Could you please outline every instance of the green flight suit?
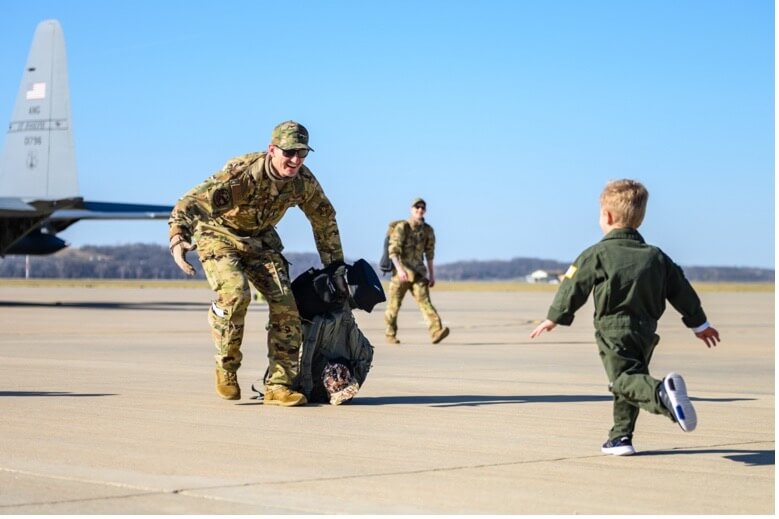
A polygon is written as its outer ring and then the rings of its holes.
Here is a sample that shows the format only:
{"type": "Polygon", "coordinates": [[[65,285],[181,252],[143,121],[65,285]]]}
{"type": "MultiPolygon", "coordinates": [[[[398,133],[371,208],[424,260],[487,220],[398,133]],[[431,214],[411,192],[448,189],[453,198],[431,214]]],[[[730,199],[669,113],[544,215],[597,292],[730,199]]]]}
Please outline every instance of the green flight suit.
{"type": "Polygon", "coordinates": [[[197,245],[197,251],[211,288],[216,292],[217,298],[211,305],[208,317],[217,351],[215,358],[217,367],[234,372],[240,367],[242,358],[240,349],[243,336],[245,316],[251,299],[249,283],[255,286],[268,302],[269,310],[268,336],[269,388],[292,386],[298,373],[298,357],[302,339],[300,319],[290,285],[288,265],[282,254],[283,246],[274,226],[279,222],[289,207],[299,206],[310,222],[321,261],[325,265],[335,261],[343,261],[342,247],[334,209],[312,172],[304,165],[294,178],[281,179],[273,175],[269,156],[265,153],[253,153],[230,159],[220,171],[184,195],[174,207],[169,222],[171,237],[178,234],[197,245]]]}
{"type": "Polygon", "coordinates": [[[412,220],[398,222],[389,236],[388,252],[390,256],[398,256],[409,277],[408,282],[401,282],[393,265],[392,275],[389,285],[389,295],[385,315],[385,335],[395,337],[397,330],[397,317],[404,297],[410,289],[428,326],[428,331],[432,337],[443,328],[439,314],[430,300],[428,273],[424,261],[425,257],[428,262],[433,261],[435,246],[435,235],[432,227],[423,221],[418,224],[412,220]]]}
{"type": "Polygon", "coordinates": [[[571,325],[576,312],[593,292],[595,309],[594,316],[595,334],[600,356],[609,379],[609,387],[614,396],[614,425],[609,434],[609,440],[632,435],[640,408],[655,414],[671,417],[671,413],[661,403],[657,391],[661,381],[649,376],[649,363],[660,338],[656,333],[657,323],[665,309],[666,299],[681,314],[683,323],[691,329],[704,324],[707,320],[698,297],[679,266],[657,247],[646,244],[637,230],[629,228],[611,230],[599,243],[585,250],[575,261],[566,273],[546,318],[560,325],[571,325]]]}

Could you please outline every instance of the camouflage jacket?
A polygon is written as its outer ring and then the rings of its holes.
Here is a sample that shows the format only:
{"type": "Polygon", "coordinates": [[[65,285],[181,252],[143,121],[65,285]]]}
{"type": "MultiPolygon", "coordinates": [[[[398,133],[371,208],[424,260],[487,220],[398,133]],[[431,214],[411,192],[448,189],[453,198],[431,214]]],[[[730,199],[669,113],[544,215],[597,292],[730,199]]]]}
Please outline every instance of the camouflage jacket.
{"type": "Polygon", "coordinates": [[[594,295],[594,319],[596,329],[612,327],[623,327],[626,323],[632,328],[636,327],[649,333],[654,333],[658,321],[664,312],[666,299],[682,314],[682,320],[687,327],[694,328],[704,324],[707,320],[698,296],[684,275],[682,269],[657,247],[646,244],[637,230],[626,228],[612,230],[601,241],[582,252],[566,273],[547,315],[548,319],[562,325],[571,325],[575,313],[586,301],[591,291],[594,295]]]}
{"type": "Polygon", "coordinates": [[[423,277],[427,277],[427,270],[423,261],[426,256],[428,263],[434,259],[435,235],[432,227],[423,221],[417,225],[412,219],[397,224],[390,234],[388,250],[390,256],[398,256],[403,267],[423,277]]]}
{"type": "Polygon", "coordinates": [[[289,207],[299,206],[311,223],[317,248],[323,265],[343,260],[342,245],[333,207],[313,174],[306,166],[302,166],[295,178],[283,181],[275,181],[269,176],[270,158],[265,152],[248,154],[230,159],[221,170],[185,194],[174,207],[169,220],[169,237],[179,234],[187,240],[216,239],[227,243],[241,251],[250,252],[270,248],[280,252],[283,247],[274,227],[281,219],[289,207]]]}

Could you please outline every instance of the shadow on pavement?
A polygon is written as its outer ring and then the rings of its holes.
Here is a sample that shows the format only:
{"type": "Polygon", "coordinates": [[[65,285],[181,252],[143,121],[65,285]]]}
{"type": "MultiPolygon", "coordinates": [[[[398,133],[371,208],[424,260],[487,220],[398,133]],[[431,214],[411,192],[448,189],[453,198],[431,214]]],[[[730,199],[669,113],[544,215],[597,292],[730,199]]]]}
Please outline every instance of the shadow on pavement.
{"type": "Polygon", "coordinates": [[[705,448],[703,449],[678,449],[658,451],[645,451],[637,453],[638,456],[686,455],[705,454],[724,454],[724,458],[733,461],[743,463],[748,466],[756,466],[775,465],[775,450],[769,450],[731,449],[715,449],[705,448]]]}
{"type": "MultiPolygon", "coordinates": [[[[611,402],[613,398],[609,395],[548,395],[514,396],[466,395],[440,395],[436,396],[411,396],[357,397],[352,401],[350,405],[382,405],[405,404],[428,405],[436,407],[474,406],[504,404],[551,403],[611,402]]],[[[751,398],[702,398],[690,397],[694,401],[717,402],[726,402],[755,400],[751,398]]]]}
{"type": "Polygon", "coordinates": [[[548,403],[604,402],[613,400],[611,396],[584,395],[549,395],[515,396],[465,395],[442,395],[438,396],[397,396],[375,397],[362,397],[358,396],[348,405],[384,405],[403,404],[430,405],[434,407],[473,406],[503,404],[548,403]]]}
{"type": "Polygon", "coordinates": [[[89,397],[112,396],[116,396],[116,394],[100,393],[74,393],[62,391],[0,391],[0,397],[89,397]]]}
{"type": "MultiPolygon", "coordinates": [[[[460,346],[481,346],[504,345],[534,345],[543,344],[544,343],[534,342],[530,339],[514,339],[503,341],[475,342],[459,342],[456,337],[454,340],[445,340],[438,345],[433,346],[436,347],[443,345],[460,346]]],[[[593,344],[593,341],[555,341],[555,345],[586,345],[593,344]]]]}

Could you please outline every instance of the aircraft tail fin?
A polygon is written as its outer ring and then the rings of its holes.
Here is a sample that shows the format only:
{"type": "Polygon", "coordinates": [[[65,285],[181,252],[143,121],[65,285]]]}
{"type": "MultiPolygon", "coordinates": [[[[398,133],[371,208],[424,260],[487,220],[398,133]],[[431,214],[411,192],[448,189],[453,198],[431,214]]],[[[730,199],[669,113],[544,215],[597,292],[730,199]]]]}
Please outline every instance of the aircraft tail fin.
{"type": "Polygon", "coordinates": [[[57,20],[45,20],[37,26],[20,86],[0,159],[0,193],[7,197],[18,197],[26,199],[46,200],[77,197],[79,193],[74,145],[72,135],[71,115],[65,46],[62,28],[57,20]]]}

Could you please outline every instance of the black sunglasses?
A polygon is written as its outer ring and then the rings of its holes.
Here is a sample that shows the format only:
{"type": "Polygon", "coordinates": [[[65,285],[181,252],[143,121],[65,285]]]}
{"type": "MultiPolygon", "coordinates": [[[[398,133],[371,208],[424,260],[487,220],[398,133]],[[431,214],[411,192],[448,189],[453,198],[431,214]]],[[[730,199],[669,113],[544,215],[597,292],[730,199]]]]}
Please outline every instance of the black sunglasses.
{"type": "Polygon", "coordinates": [[[309,151],[308,149],[297,149],[287,150],[277,147],[281,151],[283,156],[287,158],[291,158],[297,155],[300,158],[304,158],[308,155],[309,151]]]}
{"type": "Polygon", "coordinates": [[[419,209],[426,210],[426,206],[422,205],[415,205],[414,208],[419,209]]]}

